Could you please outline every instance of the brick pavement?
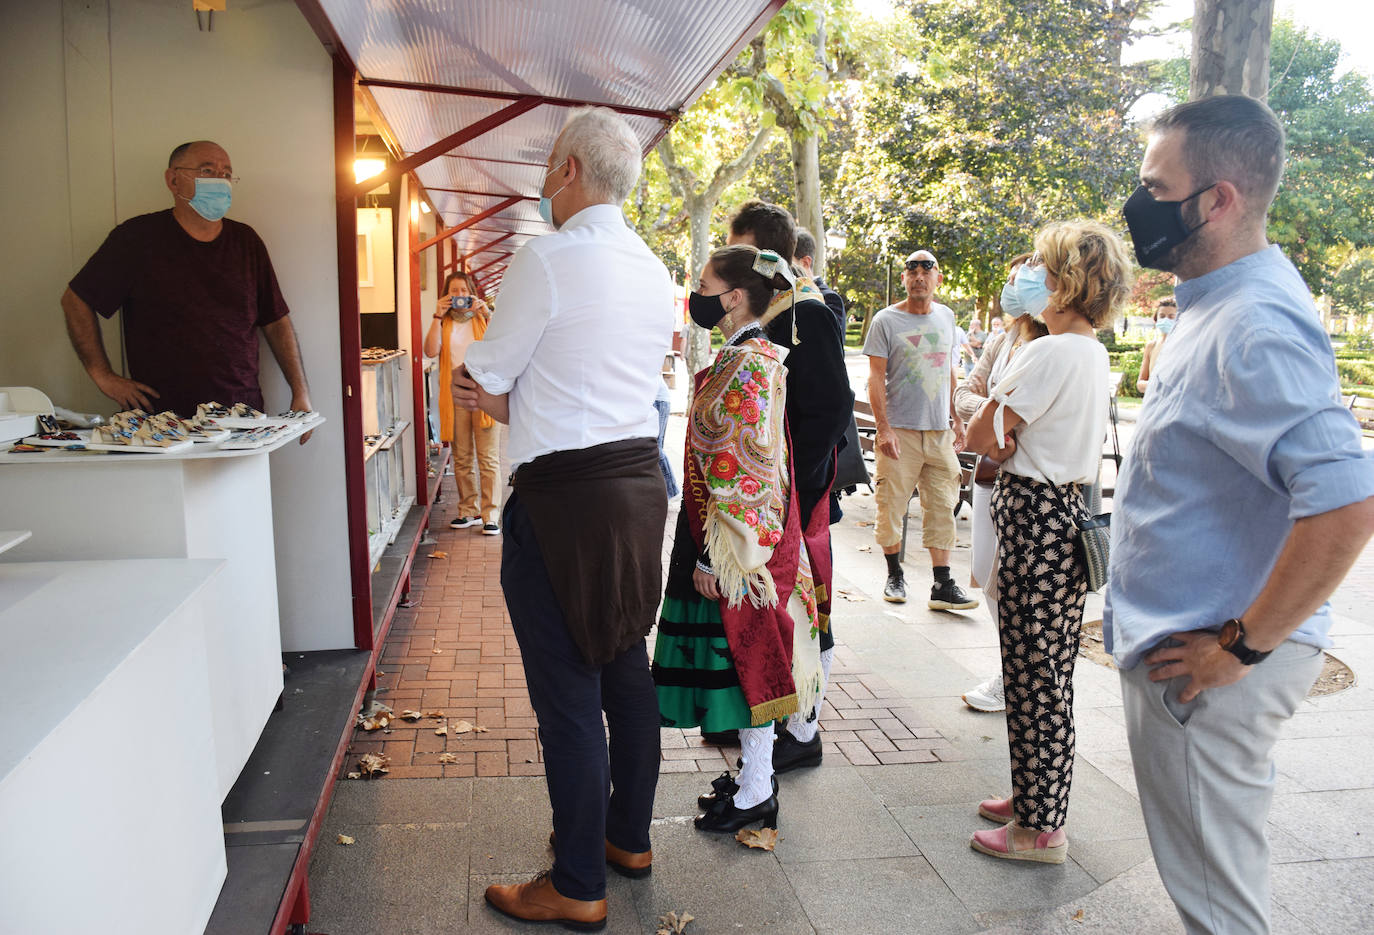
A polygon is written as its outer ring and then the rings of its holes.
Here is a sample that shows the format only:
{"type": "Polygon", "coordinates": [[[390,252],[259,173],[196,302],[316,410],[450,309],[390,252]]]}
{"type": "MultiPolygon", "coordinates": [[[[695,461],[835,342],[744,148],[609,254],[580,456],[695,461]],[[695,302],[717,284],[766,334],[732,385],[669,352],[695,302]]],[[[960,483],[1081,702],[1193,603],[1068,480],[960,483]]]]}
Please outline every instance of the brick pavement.
{"type": "MultiPolygon", "coordinates": [[[[394,720],[385,731],[355,730],[343,770],[353,770],[361,753],[381,753],[390,757],[389,779],[543,775],[542,753],[518,649],[501,592],[499,578],[501,538],[480,535],[473,529],[450,530],[444,511],[435,510],[434,546],[420,546],[412,576],[411,598],[419,606],[398,610],[380,659],[376,699],[396,711],[443,712],[448,735],[437,735],[440,719],[394,720]],[[462,719],[486,731],[458,733],[454,730],[462,719]],[[440,763],[440,754],[452,754],[456,762],[440,763]],[[433,552],[446,552],[447,558],[428,558],[433,552]]],[[[939,731],[922,723],[892,688],[864,667],[839,643],[820,722],[826,763],[864,765],[930,763],[960,758],[939,731]]],[[[701,740],[699,729],[662,730],[662,772],[714,772],[733,767],[739,748],[710,746],[701,740]]]]}

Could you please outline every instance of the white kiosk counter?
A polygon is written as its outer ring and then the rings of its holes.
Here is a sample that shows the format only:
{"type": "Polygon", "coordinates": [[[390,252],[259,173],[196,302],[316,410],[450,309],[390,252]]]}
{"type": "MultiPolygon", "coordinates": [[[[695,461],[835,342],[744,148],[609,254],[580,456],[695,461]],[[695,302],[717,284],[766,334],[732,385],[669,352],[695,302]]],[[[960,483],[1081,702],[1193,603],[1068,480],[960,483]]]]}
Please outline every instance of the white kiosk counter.
{"type": "MultiPolygon", "coordinates": [[[[0,562],[154,559],[223,559],[226,567],[205,589],[208,671],[218,802],[223,800],[250,755],[280,695],[283,683],[269,455],[322,423],[323,419],[296,427],[257,449],[222,450],[212,443],[175,453],[112,453],[58,449],[34,453],[0,452],[0,528],[34,530],[35,536],[0,556],[0,562]]],[[[158,582],[128,581],[128,588],[156,591],[158,582]]],[[[313,584],[302,580],[285,585],[308,590],[313,584]]]]}
{"type": "Polygon", "coordinates": [[[0,731],[0,932],[190,933],[203,931],[226,875],[226,861],[216,780],[206,645],[210,585],[222,579],[220,561],[155,560],[0,564],[0,640],[6,651],[6,715],[0,731]]]}

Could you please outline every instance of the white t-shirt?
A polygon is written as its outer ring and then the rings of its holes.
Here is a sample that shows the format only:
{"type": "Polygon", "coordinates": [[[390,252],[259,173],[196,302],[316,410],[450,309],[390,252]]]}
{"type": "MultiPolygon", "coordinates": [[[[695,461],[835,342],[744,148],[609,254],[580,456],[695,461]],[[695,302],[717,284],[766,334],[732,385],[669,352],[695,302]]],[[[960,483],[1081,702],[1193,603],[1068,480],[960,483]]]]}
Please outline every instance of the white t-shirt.
{"type": "Polygon", "coordinates": [[[473,318],[465,321],[455,321],[450,330],[449,339],[451,367],[456,368],[464,362],[467,349],[474,341],[473,318]]]}
{"type": "Polygon", "coordinates": [[[1061,485],[1094,482],[1108,421],[1109,354],[1095,336],[1060,334],[1041,337],[1020,348],[990,396],[999,404],[994,415],[994,430],[1002,437],[1004,408],[1010,408],[1026,422],[1016,430],[1017,452],[1002,465],[1014,474],[1061,485]]]}

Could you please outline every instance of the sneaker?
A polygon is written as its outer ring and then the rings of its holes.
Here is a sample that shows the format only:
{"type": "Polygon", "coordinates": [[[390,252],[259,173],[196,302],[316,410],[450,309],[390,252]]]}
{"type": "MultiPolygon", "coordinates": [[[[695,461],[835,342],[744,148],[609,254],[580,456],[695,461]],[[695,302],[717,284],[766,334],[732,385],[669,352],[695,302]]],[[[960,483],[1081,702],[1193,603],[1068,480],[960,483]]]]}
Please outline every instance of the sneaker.
{"type": "Polygon", "coordinates": [[[470,527],[481,523],[481,518],[476,516],[466,517],[460,516],[451,520],[449,524],[451,528],[457,529],[470,527]]]}
{"type": "Polygon", "coordinates": [[[904,576],[900,574],[888,575],[883,593],[884,600],[893,603],[904,603],[906,599],[904,576]]]}
{"type": "Polygon", "coordinates": [[[930,599],[928,603],[928,608],[934,610],[965,610],[977,608],[980,604],[977,599],[969,597],[951,578],[943,582],[937,582],[933,585],[930,599]]]}
{"type": "Polygon", "coordinates": [[[483,535],[490,536],[495,536],[500,534],[500,529],[498,525],[494,523],[487,523],[483,525],[481,532],[483,535]]]}
{"type": "Polygon", "coordinates": [[[962,699],[966,705],[977,711],[989,713],[1001,712],[1005,710],[1005,701],[1003,676],[999,673],[962,695],[962,699]]]}

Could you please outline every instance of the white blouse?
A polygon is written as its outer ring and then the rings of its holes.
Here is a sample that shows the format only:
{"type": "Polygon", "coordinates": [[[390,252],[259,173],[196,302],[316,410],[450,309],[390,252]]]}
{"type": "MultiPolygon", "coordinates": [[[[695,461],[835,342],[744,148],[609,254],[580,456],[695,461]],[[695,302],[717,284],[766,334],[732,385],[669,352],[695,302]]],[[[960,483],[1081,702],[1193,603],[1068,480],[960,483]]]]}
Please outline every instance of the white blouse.
{"type": "Polygon", "coordinates": [[[1021,476],[1062,485],[1095,482],[1102,446],[1106,436],[1109,407],[1109,354],[1095,336],[1062,334],[1043,336],[1022,346],[990,395],[998,404],[994,414],[994,430],[999,439],[1004,436],[1004,410],[1010,408],[1026,423],[1016,429],[1017,451],[1002,464],[1005,469],[1021,476]]]}

